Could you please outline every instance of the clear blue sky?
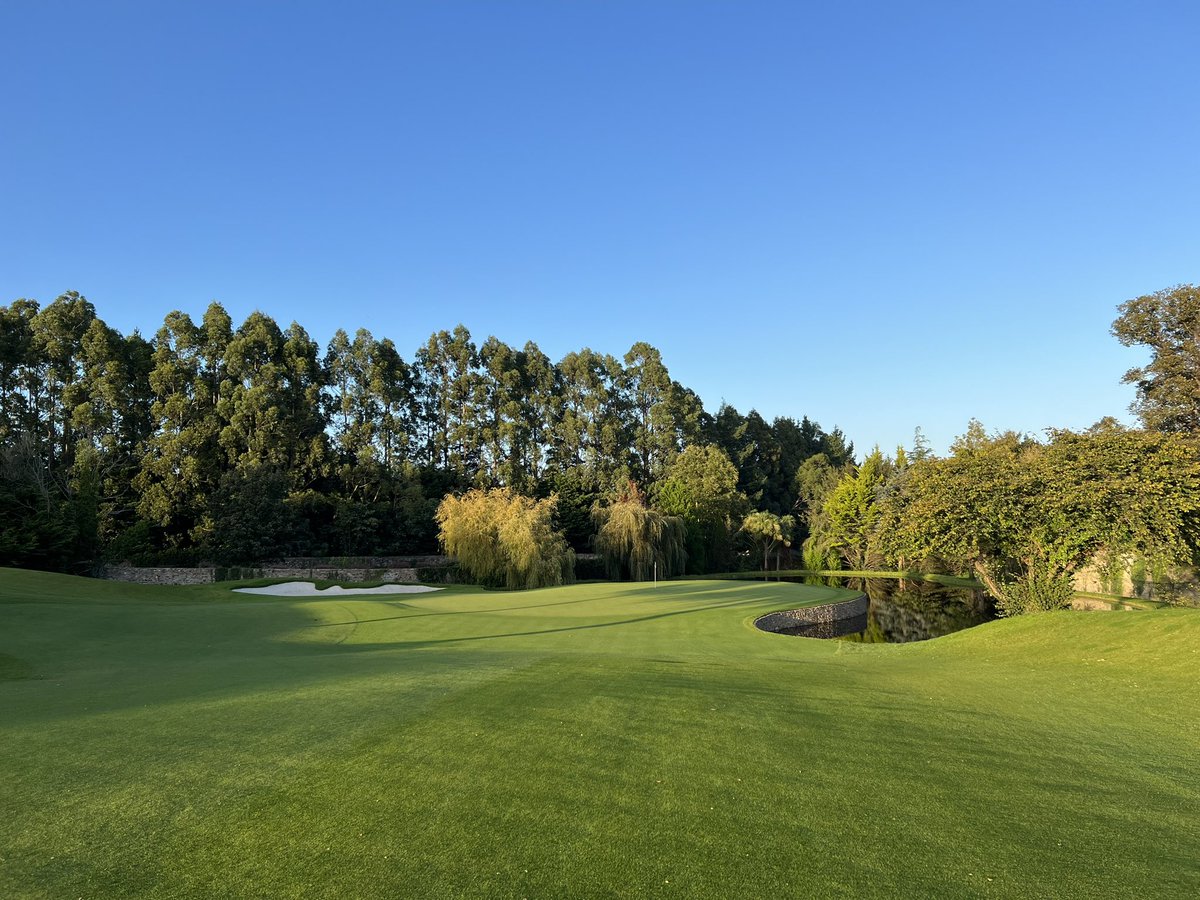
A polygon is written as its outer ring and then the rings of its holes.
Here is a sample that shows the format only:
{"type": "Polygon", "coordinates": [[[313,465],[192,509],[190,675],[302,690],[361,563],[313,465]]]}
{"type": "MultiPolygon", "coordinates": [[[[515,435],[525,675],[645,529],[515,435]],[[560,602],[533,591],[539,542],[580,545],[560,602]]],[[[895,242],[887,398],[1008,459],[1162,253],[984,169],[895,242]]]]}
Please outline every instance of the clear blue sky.
{"type": "Polygon", "coordinates": [[[1107,334],[1120,301],[1200,277],[1200,5],[1193,2],[800,3],[704,2],[151,3],[40,2],[0,4],[0,302],[80,290],[116,328],[153,333],[171,308],[198,314],[216,298],[239,320],[255,308],[304,325],[323,344],[339,325],[393,338],[407,358],[433,330],[465,323],[477,339],[535,340],[553,359],[584,346],[620,355],[637,339],[659,347],[673,375],[706,401],[840,425],[859,446],[907,444],[919,423],[940,452],[974,415],[990,428],[1085,427],[1107,413],[1125,417],[1132,394],[1119,377],[1145,357],[1107,334]]]}

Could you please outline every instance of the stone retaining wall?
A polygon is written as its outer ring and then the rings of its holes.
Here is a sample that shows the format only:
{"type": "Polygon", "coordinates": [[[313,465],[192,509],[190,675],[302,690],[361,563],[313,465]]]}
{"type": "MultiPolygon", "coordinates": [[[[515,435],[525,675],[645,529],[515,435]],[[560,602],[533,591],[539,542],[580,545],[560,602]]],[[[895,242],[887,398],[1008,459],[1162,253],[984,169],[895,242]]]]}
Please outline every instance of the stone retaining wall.
{"type": "Polygon", "coordinates": [[[820,625],[866,615],[869,607],[869,598],[861,594],[847,600],[834,603],[774,612],[761,616],[755,620],[754,625],[761,630],[772,632],[794,628],[801,625],[820,625]]]}
{"type": "Polygon", "coordinates": [[[215,567],[149,567],[105,566],[100,571],[100,577],[105,579],[139,584],[156,585],[188,585],[213,583],[215,579],[215,567]]]}
{"type": "MultiPolygon", "coordinates": [[[[448,583],[463,580],[451,557],[430,555],[401,557],[356,557],[286,558],[249,566],[149,567],[114,565],[101,567],[97,574],[103,579],[150,585],[188,585],[213,583],[217,581],[257,579],[318,580],[349,582],[369,582],[376,581],[405,584],[418,583],[424,569],[425,581],[448,583]],[[435,574],[429,570],[444,570],[435,574]]],[[[597,554],[578,554],[577,560],[598,560],[597,554]]]]}
{"type": "Polygon", "coordinates": [[[1192,605],[1200,605],[1200,575],[1195,568],[1174,567],[1155,576],[1152,571],[1147,571],[1144,562],[1139,568],[1135,557],[1127,557],[1119,564],[1116,579],[1100,564],[1092,564],[1079,571],[1072,579],[1075,590],[1090,593],[1111,594],[1147,600],[1165,600],[1169,602],[1181,602],[1192,605]]]}
{"type": "Polygon", "coordinates": [[[294,557],[274,559],[259,563],[260,567],[283,569],[301,569],[312,568],[344,571],[360,570],[410,569],[422,567],[436,567],[450,565],[454,558],[441,555],[413,555],[411,556],[375,556],[323,557],[294,557]]]}
{"type": "Polygon", "coordinates": [[[418,579],[417,568],[322,567],[318,566],[291,567],[285,566],[262,566],[253,568],[243,567],[235,572],[226,573],[228,577],[237,579],[262,578],[313,581],[326,580],[330,581],[353,582],[379,581],[397,583],[416,583],[418,579]]]}
{"type": "MultiPolygon", "coordinates": [[[[109,580],[152,585],[189,585],[214,583],[219,580],[274,579],[313,581],[369,582],[376,581],[395,583],[418,583],[420,571],[415,567],[390,568],[334,567],[327,565],[297,566],[263,565],[240,567],[152,567],[106,566],[99,570],[99,577],[109,580]]],[[[429,568],[445,568],[448,576],[455,571],[443,563],[441,566],[429,568]]]]}

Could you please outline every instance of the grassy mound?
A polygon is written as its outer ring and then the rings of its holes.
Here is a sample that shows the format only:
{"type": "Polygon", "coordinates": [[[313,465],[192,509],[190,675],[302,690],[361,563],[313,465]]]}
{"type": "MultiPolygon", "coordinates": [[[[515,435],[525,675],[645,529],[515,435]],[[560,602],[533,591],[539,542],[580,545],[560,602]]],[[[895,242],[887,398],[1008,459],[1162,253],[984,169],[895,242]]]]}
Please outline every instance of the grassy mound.
{"type": "Polygon", "coordinates": [[[224,586],[155,589],[0,569],[0,896],[574,897],[583,896],[771,897],[800,896],[1192,897],[1200,893],[1200,784],[1194,772],[1200,753],[1200,612],[1064,613],[1001,621],[924,644],[860,645],[770,635],[749,625],[764,612],[848,595],[836,589],[774,583],[696,581],[654,585],[591,584],[521,593],[490,593],[468,588],[394,598],[284,599],[233,594],[224,586]]]}

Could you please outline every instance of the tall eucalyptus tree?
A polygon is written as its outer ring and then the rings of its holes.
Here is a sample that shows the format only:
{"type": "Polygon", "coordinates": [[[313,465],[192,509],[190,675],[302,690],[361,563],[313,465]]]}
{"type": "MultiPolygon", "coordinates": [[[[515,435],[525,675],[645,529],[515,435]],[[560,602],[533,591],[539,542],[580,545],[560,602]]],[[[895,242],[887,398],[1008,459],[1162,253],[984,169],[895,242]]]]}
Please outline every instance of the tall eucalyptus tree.
{"type": "Polygon", "coordinates": [[[481,392],[478,351],[467,328],[459,324],[452,333],[445,330],[435,333],[417,353],[416,365],[419,376],[420,405],[423,435],[421,460],[425,465],[437,467],[460,478],[472,478],[480,465],[481,441],[476,414],[481,392]]]}
{"type": "Polygon", "coordinates": [[[0,307],[0,445],[13,442],[19,434],[32,434],[37,431],[36,410],[34,399],[39,391],[35,388],[37,365],[33,350],[33,320],[40,308],[36,300],[18,299],[8,306],[0,307]]]}
{"type": "Polygon", "coordinates": [[[176,310],[168,314],[155,337],[148,382],[153,399],[151,407],[152,431],[134,484],[140,495],[138,507],[141,517],[162,529],[168,545],[186,545],[207,512],[208,502],[218,484],[222,467],[218,440],[221,424],[217,417],[213,379],[224,367],[224,346],[219,361],[212,359],[213,337],[220,335],[219,312],[210,307],[205,327],[198,327],[187,314],[176,310]]]}

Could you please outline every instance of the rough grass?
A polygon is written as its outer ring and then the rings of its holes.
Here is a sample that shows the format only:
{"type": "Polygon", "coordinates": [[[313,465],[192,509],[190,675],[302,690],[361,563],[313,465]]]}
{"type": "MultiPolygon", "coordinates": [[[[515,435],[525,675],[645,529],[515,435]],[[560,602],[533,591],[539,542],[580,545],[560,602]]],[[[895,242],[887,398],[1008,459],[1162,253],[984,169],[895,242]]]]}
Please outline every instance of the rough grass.
{"type": "Polygon", "coordinates": [[[293,599],[231,594],[225,586],[156,589],[0,569],[0,897],[567,897],[581,896],[746,897],[1193,897],[1200,894],[1200,692],[1200,610],[1051,614],[996,622],[920,645],[858,645],[765,634],[748,624],[762,612],[846,595],[835,589],[775,583],[700,581],[653,585],[584,585],[519,593],[490,593],[468,588],[394,598],[293,599]]]}

